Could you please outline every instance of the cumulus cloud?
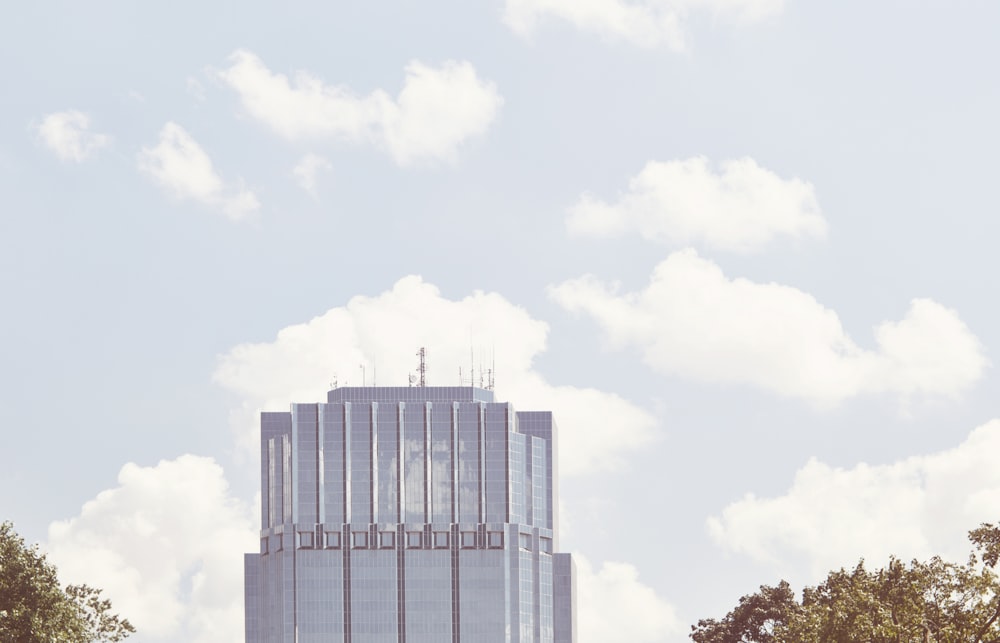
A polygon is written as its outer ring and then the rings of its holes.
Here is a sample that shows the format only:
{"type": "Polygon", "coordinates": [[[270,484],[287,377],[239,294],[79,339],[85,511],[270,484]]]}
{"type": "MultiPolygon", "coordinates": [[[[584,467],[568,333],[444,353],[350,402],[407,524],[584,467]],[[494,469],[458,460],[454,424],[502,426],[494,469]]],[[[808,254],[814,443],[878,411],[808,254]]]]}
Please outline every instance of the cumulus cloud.
{"type": "Polygon", "coordinates": [[[968,551],[965,533],[983,522],[995,522],[1000,501],[1000,420],[994,420],[975,429],[962,444],[953,449],[930,455],[912,457],[885,465],[868,465],[863,463],[848,469],[834,468],[813,458],[797,472],[790,489],[783,495],[764,499],[750,494],[726,507],[720,514],[709,519],[708,530],[714,540],[725,549],[783,567],[805,564],[816,579],[828,570],[852,564],[862,557],[874,561],[884,561],[891,554],[907,559],[941,554],[960,561],[968,551]]]}
{"type": "Polygon", "coordinates": [[[232,220],[239,220],[259,208],[259,203],[254,193],[245,187],[241,179],[228,186],[216,172],[208,155],[186,130],[176,123],[167,122],[161,130],[158,144],[154,147],[143,147],[138,157],[138,168],[176,198],[192,200],[220,210],[232,220]]]}
{"type": "Polygon", "coordinates": [[[247,505],[231,497],[221,467],[209,458],[186,455],[147,468],[129,463],[120,470],[117,487],[103,491],[84,505],[78,517],[50,524],[47,550],[65,582],[85,582],[103,589],[118,613],[130,619],[145,641],[188,641],[210,643],[242,641],[243,621],[242,585],[243,581],[242,552],[256,550],[258,543],[252,511],[247,505]]]}
{"type": "Polygon", "coordinates": [[[605,562],[596,570],[587,559],[578,553],[573,553],[577,574],[577,612],[580,643],[606,643],[610,641],[626,641],[638,643],[653,643],[676,638],[684,629],[671,604],[657,594],[653,588],[641,582],[636,568],[630,564],[621,562],[605,562]]]}
{"type": "Polygon", "coordinates": [[[505,0],[504,21],[514,32],[526,37],[532,34],[541,20],[548,17],[566,20],[582,31],[595,34],[609,41],[625,41],[643,47],[665,46],[676,51],[685,51],[689,48],[688,24],[693,14],[702,13],[742,22],[752,22],[779,14],[783,8],[784,0],[505,0]]]}
{"type": "Polygon", "coordinates": [[[300,187],[316,199],[317,195],[317,181],[319,173],[323,171],[332,171],[332,166],[328,160],[321,156],[310,153],[303,157],[293,169],[293,173],[300,187]]]}
{"type": "Polygon", "coordinates": [[[240,49],[230,57],[231,65],[217,75],[238,94],[247,113],[288,139],[299,140],[323,137],[371,143],[387,150],[398,164],[404,166],[430,161],[455,161],[460,147],[470,139],[483,134],[495,119],[503,102],[494,83],[479,78],[471,63],[461,61],[448,61],[437,67],[413,60],[405,68],[406,77],[402,89],[395,99],[381,89],[360,97],[347,87],[327,84],[309,72],[299,71],[292,78],[273,72],[253,53],[240,49]]]}
{"type": "Polygon", "coordinates": [[[103,134],[90,131],[90,118],[85,114],[76,110],[52,113],[45,116],[37,127],[37,131],[43,143],[63,161],[81,162],[90,157],[100,149],[108,145],[111,137],[103,134]]]}
{"type": "Polygon", "coordinates": [[[656,267],[648,286],[640,292],[624,294],[590,276],[570,280],[549,289],[553,299],[568,310],[586,313],[595,319],[615,345],[638,347],[648,365],[662,372],[704,381],[745,383],[783,395],[829,405],[860,394],[893,393],[906,397],[922,395],[955,396],[979,380],[988,364],[980,343],[955,312],[929,299],[914,299],[901,321],[881,323],[875,330],[875,350],[862,349],[846,334],[836,313],[817,302],[811,295],[789,286],[727,278],[719,267],[690,249],[674,253],[656,267]]]}
{"type": "Polygon", "coordinates": [[[374,297],[358,296],[312,320],[283,328],[272,342],[238,345],[221,357],[214,375],[215,381],[245,398],[244,406],[232,416],[243,446],[256,449],[259,434],[258,417],[259,410],[284,410],[292,402],[322,401],[334,376],[340,385],[372,384],[405,386],[417,366],[416,349],[427,347],[430,385],[458,385],[458,368],[468,366],[470,345],[495,347],[497,399],[512,401],[519,410],[552,410],[563,433],[572,437],[561,442],[561,474],[572,474],[619,465],[621,454],[646,444],[652,437],[653,417],[616,394],[592,389],[550,384],[532,365],[534,357],[545,350],[548,327],[498,294],[478,292],[456,301],[443,298],[437,288],[414,275],[399,280],[390,290],[374,297]],[[614,426],[616,439],[610,444],[605,436],[609,426],[614,426]]]}
{"type": "Polygon", "coordinates": [[[630,181],[628,191],[612,204],[585,193],[571,209],[565,223],[572,234],[598,237],[615,236],[635,229],[646,239],[669,244],[684,245],[698,242],[720,250],[739,252],[759,250],[775,237],[824,237],[826,228],[812,185],[797,178],[785,179],[760,166],[751,158],[723,161],[717,173],[704,157],[663,162],[651,161],[630,181]]]}

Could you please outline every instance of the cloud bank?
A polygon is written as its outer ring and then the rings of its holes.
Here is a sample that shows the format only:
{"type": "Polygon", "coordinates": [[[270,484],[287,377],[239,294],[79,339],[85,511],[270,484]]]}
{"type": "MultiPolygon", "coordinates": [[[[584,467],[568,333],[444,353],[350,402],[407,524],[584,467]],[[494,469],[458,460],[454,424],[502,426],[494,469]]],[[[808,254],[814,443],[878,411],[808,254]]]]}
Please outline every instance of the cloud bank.
{"type": "Polygon", "coordinates": [[[727,550],[786,568],[805,562],[815,579],[829,570],[852,564],[862,557],[875,562],[885,561],[891,553],[904,559],[942,554],[961,561],[970,549],[964,534],[982,522],[995,522],[1000,501],[1000,420],[994,420],[975,429],[959,447],[932,455],[912,457],[891,464],[869,465],[863,463],[849,469],[834,468],[813,458],[797,472],[789,491],[775,498],[758,498],[751,493],[708,520],[708,530],[715,542],[727,550]]]}
{"type": "Polygon", "coordinates": [[[675,245],[702,243],[714,249],[744,253],[762,249],[767,243],[780,236],[796,238],[825,236],[826,228],[812,185],[797,178],[783,179],[759,165],[751,158],[722,161],[718,172],[714,172],[705,156],[664,162],[650,161],[629,183],[629,188],[613,205],[585,193],[571,209],[565,223],[570,233],[582,236],[611,237],[635,230],[648,240],[675,245]]]}
{"type": "Polygon", "coordinates": [[[399,280],[390,290],[374,297],[358,296],[312,320],[283,328],[271,342],[238,345],[221,357],[213,377],[216,382],[243,397],[243,407],[232,416],[242,444],[251,452],[258,446],[258,414],[260,410],[286,410],[290,402],[322,402],[333,378],[341,385],[407,385],[409,375],[417,370],[416,350],[427,347],[429,385],[457,385],[459,367],[467,379],[470,346],[494,346],[497,398],[514,402],[519,410],[553,410],[566,439],[562,440],[560,458],[562,475],[618,467],[622,454],[646,444],[653,438],[653,416],[617,395],[594,389],[550,384],[532,365],[534,357],[545,350],[548,326],[497,294],[478,292],[456,301],[443,298],[437,288],[414,275],[399,280]],[[611,444],[605,439],[608,426],[615,426],[616,438],[611,444]]]}
{"type": "Polygon", "coordinates": [[[689,48],[689,22],[694,14],[706,14],[739,22],[753,22],[779,14],[783,8],[784,0],[505,0],[504,21],[517,34],[526,37],[533,33],[544,18],[553,18],[567,21],[582,32],[595,34],[609,41],[623,41],[646,48],[662,46],[681,53],[689,48]]]}
{"type": "Polygon", "coordinates": [[[980,343],[955,312],[929,299],[914,299],[901,321],[880,323],[875,329],[875,350],[862,349],[846,334],[836,313],[798,289],[774,283],[755,283],[743,278],[728,279],[718,266],[690,249],[674,253],[656,267],[648,286],[640,292],[624,294],[588,275],[551,287],[550,296],[567,310],[591,315],[615,345],[636,347],[650,367],[662,372],[703,381],[744,383],[785,396],[799,398],[820,404],[832,404],[861,394],[892,393],[905,397],[925,395],[956,396],[980,379],[988,364],[980,343]]]}
{"type": "Polygon", "coordinates": [[[221,467],[209,458],[185,455],[147,468],[127,463],[118,474],[118,486],[102,492],[83,506],[79,516],[50,524],[47,550],[64,582],[84,582],[103,589],[117,611],[136,626],[143,641],[192,641],[198,643],[239,642],[243,640],[242,553],[257,550],[258,540],[250,508],[230,495],[221,467]]]}
{"type": "Polygon", "coordinates": [[[161,130],[158,144],[154,147],[143,147],[138,157],[138,169],[173,196],[182,200],[191,200],[222,211],[229,219],[238,220],[259,209],[259,203],[255,195],[242,184],[242,179],[228,186],[216,172],[208,155],[186,130],[176,123],[167,122],[161,130]]]}
{"type": "Polygon", "coordinates": [[[627,641],[637,643],[651,643],[670,640],[683,632],[684,628],[676,614],[673,606],[657,594],[654,589],[640,581],[636,568],[630,564],[619,562],[604,562],[598,570],[581,554],[575,552],[573,556],[577,569],[578,608],[577,612],[580,643],[606,643],[612,641],[627,641]]]}
{"type": "Polygon", "coordinates": [[[497,117],[503,101],[493,82],[480,79],[472,65],[464,61],[447,61],[436,67],[415,60],[406,65],[404,86],[395,99],[382,89],[360,97],[347,87],[325,84],[320,78],[301,70],[291,78],[273,72],[253,53],[239,49],[230,58],[231,65],[217,74],[222,81],[236,91],[246,112],[285,138],[299,140],[323,137],[370,143],[386,150],[398,165],[408,166],[426,162],[455,162],[460,147],[469,140],[483,134],[497,117]]]}
{"type": "Polygon", "coordinates": [[[97,151],[110,143],[110,136],[90,131],[90,118],[85,114],[74,109],[62,112],[57,112],[46,115],[37,127],[37,131],[43,143],[63,161],[82,162],[94,155],[97,151]]]}

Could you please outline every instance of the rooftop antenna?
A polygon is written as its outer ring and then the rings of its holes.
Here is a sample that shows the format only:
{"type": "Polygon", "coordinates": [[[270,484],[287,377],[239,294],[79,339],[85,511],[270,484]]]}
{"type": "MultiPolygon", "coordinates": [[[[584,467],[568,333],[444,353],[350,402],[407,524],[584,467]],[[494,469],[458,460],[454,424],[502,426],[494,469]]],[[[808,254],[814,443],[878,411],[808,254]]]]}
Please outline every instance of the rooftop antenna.
{"type": "Polygon", "coordinates": [[[336,375],[335,374],[332,381],[330,384],[331,389],[335,389],[338,388],[338,380],[336,375]]]}
{"type": "Polygon", "coordinates": [[[426,351],[424,347],[421,347],[417,354],[419,357],[419,368],[418,372],[419,376],[419,382],[418,386],[422,387],[426,387],[426,351]]]}
{"type": "Polygon", "coordinates": [[[363,380],[362,387],[367,386],[365,371],[365,366],[364,364],[360,364],[359,366],[362,372],[362,382],[363,380]]]}
{"type": "Polygon", "coordinates": [[[491,349],[491,367],[488,371],[488,383],[487,387],[490,391],[494,390],[495,384],[495,349],[491,349]]]}
{"type": "Polygon", "coordinates": [[[409,387],[413,387],[417,381],[417,376],[414,374],[410,373],[409,375],[408,373],[408,377],[409,387]]]}

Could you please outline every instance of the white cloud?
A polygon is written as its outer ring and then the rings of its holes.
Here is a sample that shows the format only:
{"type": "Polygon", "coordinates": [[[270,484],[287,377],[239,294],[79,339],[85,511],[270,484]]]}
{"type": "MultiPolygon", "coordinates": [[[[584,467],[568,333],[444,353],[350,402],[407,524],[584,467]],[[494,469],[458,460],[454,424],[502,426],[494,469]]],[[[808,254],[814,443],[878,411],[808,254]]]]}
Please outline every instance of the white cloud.
{"type": "Polygon", "coordinates": [[[300,187],[316,199],[317,195],[317,180],[318,176],[321,171],[332,171],[332,164],[325,157],[310,153],[303,157],[298,164],[294,167],[293,172],[300,187]]]}
{"type": "Polygon", "coordinates": [[[429,161],[454,161],[461,146],[469,139],[483,134],[495,119],[503,102],[493,83],[480,79],[469,62],[448,61],[436,68],[414,60],[407,65],[403,88],[395,99],[381,89],[360,97],[347,87],[326,84],[319,78],[305,71],[298,71],[290,82],[286,75],[274,73],[253,53],[239,49],[230,58],[232,65],[219,73],[219,77],[239,94],[246,112],[288,139],[298,140],[325,137],[372,143],[386,149],[398,164],[404,166],[429,161]]]}
{"type": "Polygon", "coordinates": [[[655,268],[649,285],[642,292],[621,294],[589,275],[550,288],[552,298],[568,310],[584,312],[593,317],[617,346],[637,346],[648,365],[660,371],[704,381],[745,383],[786,396],[798,397],[825,405],[858,395],[889,392],[906,397],[921,395],[955,396],[979,380],[989,363],[979,342],[954,311],[928,299],[914,299],[902,321],[881,323],[875,330],[876,350],[863,350],[846,334],[836,313],[817,302],[811,295],[786,285],[727,278],[718,266],[689,249],[672,254],[655,268]]]}
{"type": "Polygon", "coordinates": [[[258,410],[285,410],[291,402],[322,401],[334,376],[340,385],[362,385],[362,363],[368,384],[405,386],[417,366],[416,350],[427,347],[430,385],[458,385],[458,368],[468,368],[470,345],[495,347],[497,399],[512,401],[519,410],[552,410],[563,433],[573,437],[561,441],[561,473],[569,474],[619,466],[621,454],[647,444],[652,438],[653,417],[617,395],[593,389],[552,385],[532,367],[534,357],[544,351],[549,327],[495,293],[476,292],[457,302],[442,297],[436,287],[413,275],[399,280],[392,289],[375,297],[360,296],[309,321],[284,328],[272,342],[238,345],[220,358],[214,381],[244,397],[244,406],[232,416],[242,444],[249,449],[258,448],[258,410]],[[609,425],[615,427],[615,440],[610,442],[606,438],[609,425]]]}
{"type": "Polygon", "coordinates": [[[511,29],[522,36],[530,36],[535,30],[540,20],[546,17],[558,18],[570,22],[581,31],[596,34],[609,41],[623,40],[642,47],[665,46],[676,51],[685,51],[689,48],[688,25],[692,15],[700,12],[741,22],[752,22],[776,15],[782,11],[784,0],[506,0],[504,20],[511,29]]]}
{"type": "Polygon", "coordinates": [[[231,185],[226,185],[215,171],[211,160],[202,147],[181,126],[169,121],[161,130],[158,143],[154,148],[143,147],[138,157],[138,168],[175,197],[181,199],[189,199],[220,210],[232,220],[239,220],[259,208],[259,203],[253,192],[246,188],[240,179],[231,185]]]}
{"type": "Polygon", "coordinates": [[[615,236],[635,229],[646,239],[676,245],[702,243],[717,249],[736,252],[757,251],[779,235],[795,238],[825,236],[826,228],[812,185],[797,178],[785,179],[760,166],[751,158],[722,161],[719,172],[714,172],[705,157],[695,157],[690,159],[664,162],[650,161],[639,174],[630,180],[629,190],[612,205],[586,193],[570,211],[565,224],[571,233],[587,236],[615,236]]]}
{"type": "Polygon", "coordinates": [[[605,562],[596,571],[588,560],[577,552],[573,556],[577,569],[577,612],[580,643],[606,643],[610,641],[627,641],[637,643],[652,643],[675,638],[684,631],[672,605],[662,598],[650,587],[642,583],[635,567],[624,562],[605,562]]]}
{"type": "Polygon", "coordinates": [[[83,506],[78,517],[50,524],[47,551],[64,582],[84,582],[103,589],[117,612],[135,624],[142,641],[169,641],[180,640],[208,643],[243,641],[242,553],[256,551],[258,544],[252,512],[245,504],[231,497],[221,468],[210,458],[186,455],[148,468],[129,463],[119,473],[117,487],[103,491],[83,506]]]}
{"type": "Polygon", "coordinates": [[[111,138],[107,135],[90,131],[90,119],[85,113],[75,110],[47,114],[37,127],[37,131],[42,141],[63,161],[81,162],[90,157],[101,148],[109,144],[111,138]]]}
{"type": "Polygon", "coordinates": [[[904,559],[942,554],[954,560],[962,560],[969,550],[966,532],[984,522],[995,522],[1000,501],[1000,420],[994,420],[975,429],[959,447],[935,454],[913,457],[885,465],[860,464],[850,469],[834,468],[813,458],[797,472],[791,487],[783,496],[762,499],[751,494],[725,508],[720,515],[708,519],[708,529],[713,539],[725,549],[785,568],[804,563],[816,579],[830,569],[850,565],[862,557],[872,561],[885,561],[891,553],[904,559]]]}

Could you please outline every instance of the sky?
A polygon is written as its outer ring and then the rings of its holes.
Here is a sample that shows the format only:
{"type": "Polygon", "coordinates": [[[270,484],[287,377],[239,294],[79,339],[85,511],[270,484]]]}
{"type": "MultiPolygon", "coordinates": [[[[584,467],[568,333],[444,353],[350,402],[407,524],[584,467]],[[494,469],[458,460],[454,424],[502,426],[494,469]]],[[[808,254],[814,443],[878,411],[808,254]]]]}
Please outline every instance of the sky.
{"type": "Polygon", "coordinates": [[[697,619],[723,616],[742,595],[787,578],[798,589],[860,559],[882,566],[889,556],[965,558],[967,530],[1000,519],[1000,407],[997,402],[1000,307],[996,303],[1000,87],[995,72],[1000,5],[989,0],[904,2],[769,0],[439,0],[350,3],[291,2],[142,3],[23,2],[0,19],[0,315],[1,517],[47,552],[65,580],[101,586],[146,643],[242,641],[242,552],[256,550],[258,412],[323,400],[330,385],[405,385],[426,347],[428,385],[453,385],[493,368],[497,395],[521,410],[553,410],[560,432],[561,549],[577,554],[580,642],[680,643],[697,619]]]}

